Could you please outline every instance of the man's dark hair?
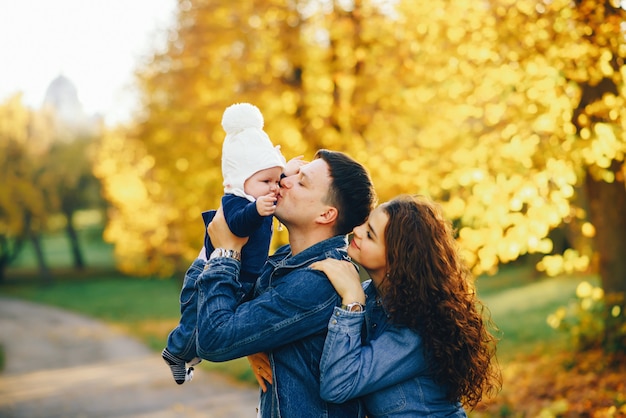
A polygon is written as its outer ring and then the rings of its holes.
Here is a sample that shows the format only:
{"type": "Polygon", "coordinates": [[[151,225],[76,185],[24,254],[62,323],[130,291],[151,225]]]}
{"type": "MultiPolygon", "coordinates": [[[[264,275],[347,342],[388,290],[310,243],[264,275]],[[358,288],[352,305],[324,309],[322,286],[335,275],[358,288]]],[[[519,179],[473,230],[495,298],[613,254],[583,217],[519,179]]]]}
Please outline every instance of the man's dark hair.
{"type": "Polygon", "coordinates": [[[326,197],[327,202],[338,209],[338,217],[335,227],[335,234],[342,235],[350,233],[354,227],[363,224],[368,217],[376,202],[376,197],[373,185],[368,172],[362,165],[344,153],[320,149],[315,155],[315,159],[320,158],[328,164],[332,181],[326,197]]]}

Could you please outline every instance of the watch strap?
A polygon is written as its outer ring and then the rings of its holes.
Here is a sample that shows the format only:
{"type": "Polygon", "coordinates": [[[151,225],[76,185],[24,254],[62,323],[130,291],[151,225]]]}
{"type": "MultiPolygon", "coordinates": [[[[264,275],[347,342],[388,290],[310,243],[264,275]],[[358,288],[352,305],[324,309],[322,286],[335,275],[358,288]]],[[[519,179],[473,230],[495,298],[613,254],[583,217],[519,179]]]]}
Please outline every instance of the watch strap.
{"type": "Polygon", "coordinates": [[[228,249],[220,248],[216,248],[211,254],[209,258],[209,260],[220,257],[232,258],[238,261],[241,261],[241,254],[239,251],[228,249]]]}

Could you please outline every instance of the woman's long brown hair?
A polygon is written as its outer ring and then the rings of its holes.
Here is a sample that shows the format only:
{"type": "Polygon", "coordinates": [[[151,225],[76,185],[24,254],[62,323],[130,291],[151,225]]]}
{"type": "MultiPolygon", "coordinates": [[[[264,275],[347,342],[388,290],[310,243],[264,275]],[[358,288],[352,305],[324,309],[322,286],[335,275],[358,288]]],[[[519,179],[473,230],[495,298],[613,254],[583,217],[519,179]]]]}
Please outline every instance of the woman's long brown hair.
{"type": "Polygon", "coordinates": [[[381,206],[389,218],[385,233],[388,269],[388,276],[384,284],[384,305],[393,323],[406,326],[418,332],[423,339],[427,356],[434,379],[445,387],[450,401],[459,401],[472,409],[484,396],[493,397],[501,387],[501,374],[495,357],[496,339],[490,330],[495,329],[486,308],[477,297],[470,273],[460,256],[451,223],[444,218],[440,206],[424,196],[400,196],[381,206]]]}

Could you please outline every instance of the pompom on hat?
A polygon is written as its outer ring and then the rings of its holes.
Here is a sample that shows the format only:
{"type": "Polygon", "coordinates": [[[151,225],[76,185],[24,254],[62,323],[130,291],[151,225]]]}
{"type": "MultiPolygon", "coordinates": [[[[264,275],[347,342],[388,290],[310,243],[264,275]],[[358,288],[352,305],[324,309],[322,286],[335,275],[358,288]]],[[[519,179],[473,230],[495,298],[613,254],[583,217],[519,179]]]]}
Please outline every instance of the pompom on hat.
{"type": "Polygon", "coordinates": [[[247,103],[240,103],[229,106],[224,112],[221,124],[226,133],[222,151],[222,172],[224,179],[224,193],[231,194],[246,198],[251,201],[257,200],[244,192],[244,184],[246,180],[258,171],[274,167],[285,168],[286,160],[281,154],[279,146],[274,147],[268,135],[263,131],[264,119],[259,109],[254,105],[247,103]]]}

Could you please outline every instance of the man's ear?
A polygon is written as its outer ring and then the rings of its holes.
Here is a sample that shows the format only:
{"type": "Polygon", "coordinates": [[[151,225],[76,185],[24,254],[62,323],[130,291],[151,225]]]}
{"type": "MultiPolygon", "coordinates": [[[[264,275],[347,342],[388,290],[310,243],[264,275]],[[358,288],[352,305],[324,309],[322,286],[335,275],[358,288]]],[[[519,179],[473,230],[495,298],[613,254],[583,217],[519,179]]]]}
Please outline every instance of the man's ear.
{"type": "Polygon", "coordinates": [[[318,222],[324,224],[328,224],[332,223],[336,220],[338,216],[338,212],[336,208],[329,205],[323,213],[318,216],[318,222]]]}

